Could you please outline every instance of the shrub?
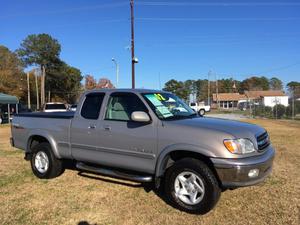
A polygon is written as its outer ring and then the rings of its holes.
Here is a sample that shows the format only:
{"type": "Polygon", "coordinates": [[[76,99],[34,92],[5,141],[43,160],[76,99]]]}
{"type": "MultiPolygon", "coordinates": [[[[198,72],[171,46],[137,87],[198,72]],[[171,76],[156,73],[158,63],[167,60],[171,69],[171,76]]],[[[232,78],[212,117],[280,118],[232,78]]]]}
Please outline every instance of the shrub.
{"type": "MultiPolygon", "coordinates": [[[[286,114],[288,117],[292,117],[293,112],[291,111],[293,110],[292,106],[293,108],[292,103],[291,101],[290,104],[286,109],[286,114]]],[[[294,104],[294,108],[295,106],[294,111],[295,115],[300,113],[300,103],[299,101],[295,101],[294,104]]]]}
{"type": "Polygon", "coordinates": [[[259,106],[255,106],[253,109],[253,114],[254,116],[265,117],[269,118],[272,117],[272,107],[260,105],[259,106]]]}
{"type": "Polygon", "coordinates": [[[265,112],[265,117],[270,118],[272,117],[272,107],[266,106],[265,105],[264,111],[265,109],[264,114],[265,112]]]}
{"type": "Polygon", "coordinates": [[[284,105],[278,104],[274,106],[273,109],[273,114],[274,118],[279,118],[279,119],[283,117],[285,115],[286,107],[284,105]]]}

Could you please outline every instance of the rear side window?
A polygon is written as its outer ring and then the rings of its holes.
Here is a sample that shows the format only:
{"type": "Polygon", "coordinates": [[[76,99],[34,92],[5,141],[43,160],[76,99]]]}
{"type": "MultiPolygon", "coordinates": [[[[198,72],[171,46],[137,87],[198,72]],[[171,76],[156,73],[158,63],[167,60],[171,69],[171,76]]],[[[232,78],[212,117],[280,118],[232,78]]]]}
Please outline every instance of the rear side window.
{"type": "Polygon", "coordinates": [[[93,94],[88,94],[86,97],[81,110],[81,116],[86,119],[98,120],[96,119],[98,119],[101,107],[104,97],[105,94],[103,93],[91,93],[93,94]]]}

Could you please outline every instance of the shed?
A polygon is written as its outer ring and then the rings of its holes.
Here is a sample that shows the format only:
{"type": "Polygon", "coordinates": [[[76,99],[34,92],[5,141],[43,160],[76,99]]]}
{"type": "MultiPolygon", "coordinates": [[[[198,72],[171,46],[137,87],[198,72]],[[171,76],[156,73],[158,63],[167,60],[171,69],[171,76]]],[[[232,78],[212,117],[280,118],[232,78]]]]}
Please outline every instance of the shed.
{"type": "MultiPolygon", "coordinates": [[[[16,104],[16,113],[18,113],[18,105],[19,101],[17,97],[15,96],[8,95],[3,93],[0,93],[0,105],[6,105],[7,103],[7,112],[8,122],[10,122],[10,118],[11,114],[10,109],[10,105],[14,104],[15,106],[16,104]]],[[[0,116],[0,123],[2,122],[2,118],[0,116]]]]}
{"type": "Polygon", "coordinates": [[[18,104],[19,101],[17,97],[15,96],[8,95],[6,94],[0,93],[0,104],[18,104]]]}

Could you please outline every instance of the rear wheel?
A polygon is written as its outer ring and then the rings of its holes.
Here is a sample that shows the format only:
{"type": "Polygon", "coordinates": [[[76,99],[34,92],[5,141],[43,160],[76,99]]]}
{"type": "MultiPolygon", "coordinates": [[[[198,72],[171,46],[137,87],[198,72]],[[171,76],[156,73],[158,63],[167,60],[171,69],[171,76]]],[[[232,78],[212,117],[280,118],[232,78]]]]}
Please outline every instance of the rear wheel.
{"type": "Polygon", "coordinates": [[[34,174],[36,176],[41,179],[49,179],[54,178],[60,175],[64,172],[63,162],[55,157],[55,156],[52,151],[51,147],[49,143],[41,143],[33,147],[31,157],[31,167],[34,174]]]}
{"type": "Polygon", "coordinates": [[[178,161],[171,167],[167,171],[165,177],[165,190],[166,196],[170,203],[175,207],[181,210],[191,213],[200,214],[204,214],[208,212],[215,206],[218,201],[221,191],[219,187],[218,183],[213,173],[206,164],[199,160],[191,158],[185,158],[178,161]]]}
{"type": "Polygon", "coordinates": [[[199,111],[199,115],[202,116],[206,115],[205,114],[205,110],[204,109],[200,109],[199,111]]]}

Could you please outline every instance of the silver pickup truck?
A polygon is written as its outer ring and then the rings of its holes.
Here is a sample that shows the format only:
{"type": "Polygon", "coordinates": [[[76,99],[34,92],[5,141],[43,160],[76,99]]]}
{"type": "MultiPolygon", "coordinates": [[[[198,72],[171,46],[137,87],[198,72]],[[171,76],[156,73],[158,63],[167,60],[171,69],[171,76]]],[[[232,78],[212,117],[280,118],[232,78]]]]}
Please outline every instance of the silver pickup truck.
{"type": "Polygon", "coordinates": [[[204,214],[213,208],[217,202],[223,190],[252,185],[262,182],[271,172],[274,153],[266,130],[256,125],[233,121],[200,117],[180,99],[171,93],[153,90],[125,89],[87,91],[83,94],[78,105],[76,112],[32,113],[15,115],[12,122],[12,133],[11,144],[16,147],[25,151],[25,159],[30,160],[33,173],[39,178],[46,179],[57,177],[63,173],[65,166],[65,161],[72,161],[78,170],[139,182],[151,182],[156,189],[163,190],[164,195],[170,204],[179,209],[192,213],[204,214]]]}

